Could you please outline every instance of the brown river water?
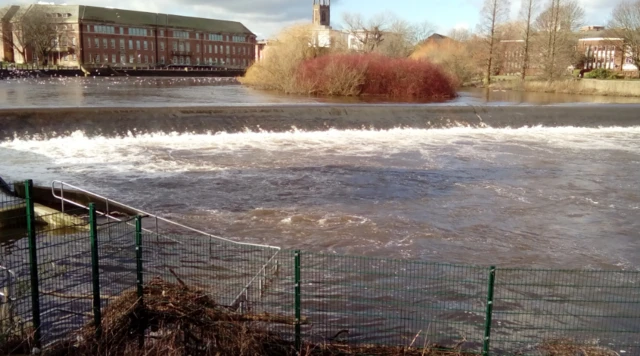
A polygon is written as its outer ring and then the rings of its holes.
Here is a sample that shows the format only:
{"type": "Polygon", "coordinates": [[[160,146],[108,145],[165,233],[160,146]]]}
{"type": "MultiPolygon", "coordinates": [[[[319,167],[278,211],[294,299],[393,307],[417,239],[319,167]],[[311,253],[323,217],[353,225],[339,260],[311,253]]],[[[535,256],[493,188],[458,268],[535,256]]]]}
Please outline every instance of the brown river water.
{"type": "MultiPolygon", "coordinates": [[[[31,178],[44,185],[56,178],[230,239],[310,251],[503,267],[593,269],[640,271],[640,126],[587,128],[572,126],[500,128],[457,127],[437,129],[346,130],[271,132],[212,133],[166,132],[116,138],[87,136],[82,130],[45,140],[18,137],[0,142],[0,175],[7,180],[31,178]]],[[[214,79],[147,79],[73,78],[44,80],[16,80],[0,82],[0,104],[1,108],[88,106],[148,106],[309,104],[310,110],[329,99],[282,96],[254,91],[237,85],[225,85],[214,79]]],[[[579,105],[611,104],[611,115],[615,115],[616,104],[637,103],[639,99],[504,92],[465,91],[454,101],[432,105],[579,105]]]]}

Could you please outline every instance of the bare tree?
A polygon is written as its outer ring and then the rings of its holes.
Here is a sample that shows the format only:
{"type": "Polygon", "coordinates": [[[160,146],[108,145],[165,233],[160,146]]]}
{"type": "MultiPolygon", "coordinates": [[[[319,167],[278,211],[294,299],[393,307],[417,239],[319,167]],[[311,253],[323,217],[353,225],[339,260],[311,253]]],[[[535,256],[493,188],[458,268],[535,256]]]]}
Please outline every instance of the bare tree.
{"type": "Polygon", "coordinates": [[[523,54],[523,59],[521,73],[521,80],[525,80],[530,61],[530,55],[532,40],[534,33],[533,23],[538,9],[538,0],[522,0],[520,14],[520,18],[523,25],[523,29],[522,33],[523,37],[523,44],[522,48],[523,54]]]}
{"type": "Polygon", "coordinates": [[[387,18],[383,15],[379,15],[366,20],[359,14],[343,13],[343,22],[345,23],[347,32],[358,44],[358,48],[365,52],[373,52],[384,40],[384,29],[388,22],[387,18]]]}
{"type": "Polygon", "coordinates": [[[540,65],[547,80],[554,80],[565,72],[568,67],[574,63],[578,56],[575,50],[576,38],[575,32],[582,24],[584,16],[584,11],[575,0],[551,0],[550,4],[536,19],[535,24],[535,28],[541,35],[538,39],[540,50],[540,65]]]}
{"type": "Polygon", "coordinates": [[[486,64],[485,81],[488,86],[490,84],[496,47],[499,42],[497,27],[507,20],[510,3],[508,0],[485,0],[481,15],[481,22],[479,26],[479,32],[484,40],[486,51],[486,64]]]}
{"type": "Polygon", "coordinates": [[[59,26],[46,10],[46,6],[38,5],[33,5],[26,7],[12,8],[13,14],[5,13],[4,18],[11,17],[3,27],[3,39],[5,44],[9,44],[15,52],[17,52],[25,62],[29,52],[33,53],[41,63],[48,58],[53,49],[57,47],[61,34],[59,26]]]}
{"type": "Polygon", "coordinates": [[[447,34],[447,38],[448,37],[456,41],[464,42],[469,40],[472,36],[472,32],[465,28],[457,28],[459,29],[454,29],[450,30],[447,34]]]}
{"type": "Polygon", "coordinates": [[[627,56],[631,58],[635,67],[640,68],[640,0],[634,2],[626,1],[620,3],[612,10],[611,19],[609,23],[609,32],[613,36],[623,39],[623,45],[618,47],[623,52],[623,57],[627,56]]]}
{"type": "Polygon", "coordinates": [[[415,46],[433,33],[433,25],[426,21],[421,23],[413,24],[392,14],[379,14],[367,20],[363,19],[361,15],[347,13],[343,15],[343,20],[346,26],[345,31],[356,41],[358,50],[369,53],[375,52],[390,56],[403,57],[407,57],[415,50],[415,46]]]}

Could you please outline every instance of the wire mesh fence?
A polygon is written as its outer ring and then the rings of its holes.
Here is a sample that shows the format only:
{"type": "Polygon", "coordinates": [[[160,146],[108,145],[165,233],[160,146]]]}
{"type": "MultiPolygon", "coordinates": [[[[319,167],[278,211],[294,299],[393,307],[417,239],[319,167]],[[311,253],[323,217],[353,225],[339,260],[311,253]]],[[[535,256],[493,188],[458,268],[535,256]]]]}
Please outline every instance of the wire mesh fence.
{"type": "Polygon", "coordinates": [[[0,345],[12,339],[24,340],[31,332],[32,326],[30,322],[31,316],[31,297],[29,279],[29,252],[25,237],[27,233],[27,216],[25,200],[10,195],[14,190],[14,184],[8,184],[3,181],[0,191],[0,345]]]}
{"type": "Polygon", "coordinates": [[[301,253],[301,302],[302,314],[308,318],[308,324],[303,327],[303,336],[306,341],[325,343],[333,341],[354,344],[374,344],[421,347],[436,342],[443,347],[452,346],[464,340],[466,348],[471,351],[480,351],[482,346],[486,308],[488,268],[459,266],[411,261],[306,253],[301,253]]]}
{"type": "Polygon", "coordinates": [[[371,345],[456,348],[474,354],[549,354],[544,346],[562,341],[578,347],[599,347],[630,355],[640,355],[640,272],[609,271],[542,270],[456,265],[283,250],[274,247],[237,243],[211,236],[175,231],[143,230],[140,222],[133,219],[118,221],[96,216],[95,208],[59,212],[1,193],[0,203],[0,337],[38,330],[36,338],[45,345],[68,335],[89,322],[100,323],[100,312],[122,294],[156,278],[202,290],[220,305],[237,313],[278,316],[286,321],[281,323],[258,322],[260,326],[301,347],[307,344],[371,345]]]}
{"type": "Polygon", "coordinates": [[[607,271],[508,269],[498,269],[496,277],[492,332],[494,336],[491,343],[493,349],[498,352],[536,353],[550,343],[567,342],[583,347],[602,347],[626,354],[640,355],[640,272],[607,271]]]}

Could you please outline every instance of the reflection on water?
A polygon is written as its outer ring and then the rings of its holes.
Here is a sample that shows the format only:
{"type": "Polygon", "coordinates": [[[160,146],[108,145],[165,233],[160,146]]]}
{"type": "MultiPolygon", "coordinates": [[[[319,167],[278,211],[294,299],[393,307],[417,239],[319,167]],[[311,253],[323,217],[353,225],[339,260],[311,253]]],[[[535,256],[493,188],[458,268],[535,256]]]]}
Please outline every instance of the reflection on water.
{"type": "MultiPolygon", "coordinates": [[[[236,84],[234,78],[147,78],[119,77],[76,77],[71,78],[16,79],[0,81],[0,108],[35,107],[140,106],[192,106],[215,105],[264,105],[287,104],[358,103],[398,103],[403,101],[371,97],[363,98],[338,98],[285,95],[279,93],[254,90],[236,84]]],[[[459,98],[438,104],[455,105],[494,105],[533,104],[537,105],[575,103],[640,103],[640,98],[616,97],[542,93],[533,93],[466,88],[459,92],[459,98]]]]}

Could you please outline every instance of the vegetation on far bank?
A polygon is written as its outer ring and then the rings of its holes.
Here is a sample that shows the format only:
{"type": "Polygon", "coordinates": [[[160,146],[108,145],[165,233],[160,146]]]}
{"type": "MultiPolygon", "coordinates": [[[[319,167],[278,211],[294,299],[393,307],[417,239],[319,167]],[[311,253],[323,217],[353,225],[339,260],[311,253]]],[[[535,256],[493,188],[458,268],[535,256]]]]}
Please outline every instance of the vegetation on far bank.
{"type": "Polygon", "coordinates": [[[285,30],[269,48],[264,59],[251,66],[244,77],[240,79],[241,83],[256,88],[272,90],[293,94],[344,96],[360,96],[364,95],[425,100],[445,100],[456,97],[456,79],[444,72],[439,66],[425,60],[415,60],[405,57],[392,57],[379,52],[355,53],[339,48],[320,48],[308,45],[313,42],[313,30],[308,26],[296,26],[285,30]]]}

